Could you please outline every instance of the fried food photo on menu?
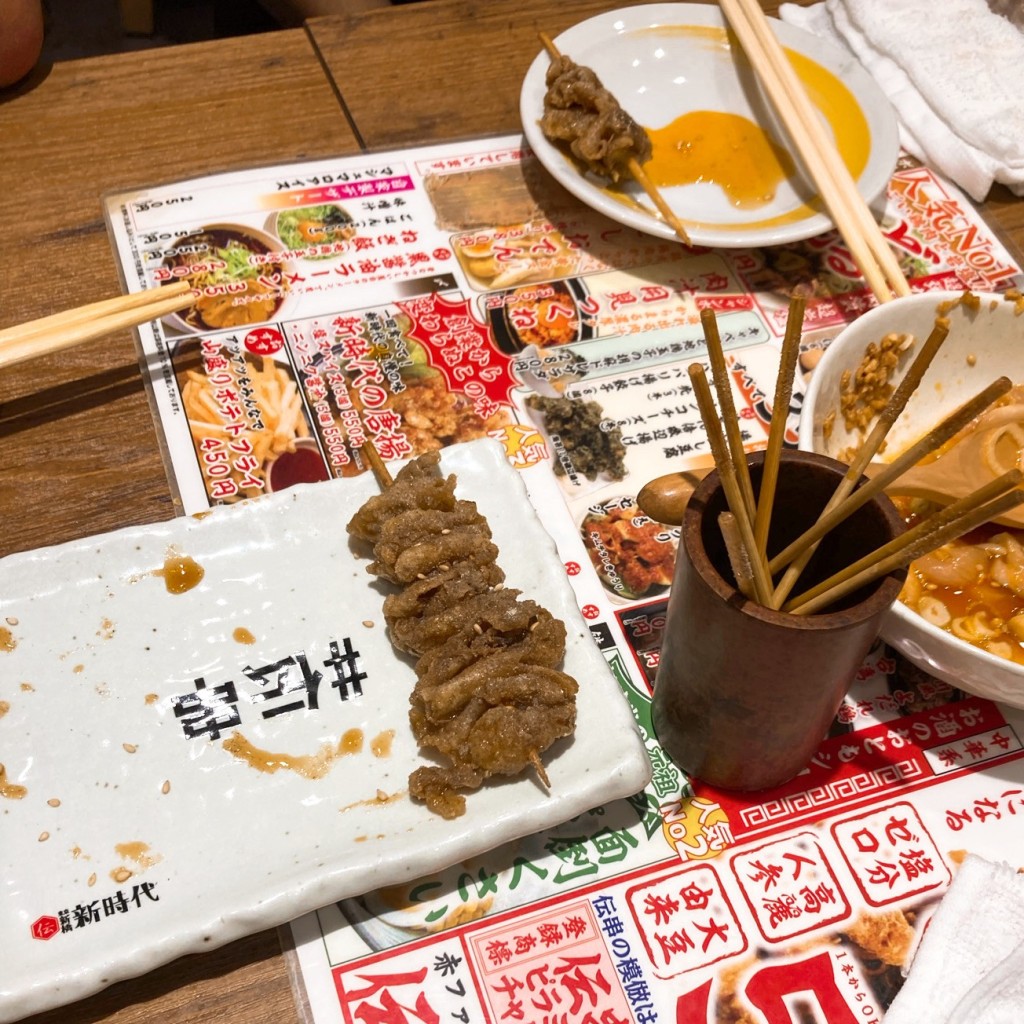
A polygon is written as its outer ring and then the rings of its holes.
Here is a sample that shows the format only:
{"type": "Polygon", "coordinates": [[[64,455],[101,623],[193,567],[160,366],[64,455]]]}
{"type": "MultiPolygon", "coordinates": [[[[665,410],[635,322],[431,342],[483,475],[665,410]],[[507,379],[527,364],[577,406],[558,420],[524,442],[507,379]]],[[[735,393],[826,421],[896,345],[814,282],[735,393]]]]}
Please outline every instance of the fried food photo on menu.
{"type": "Polygon", "coordinates": [[[414,453],[421,454],[457,443],[480,438],[510,422],[509,412],[502,408],[483,419],[477,412],[472,401],[463,393],[450,391],[442,374],[435,372],[405,379],[405,388],[388,398],[387,407],[400,415],[403,421],[399,429],[408,439],[414,453]]]}
{"type": "MultiPolygon", "coordinates": [[[[259,495],[268,489],[268,474],[280,456],[296,452],[298,445],[311,435],[297,386],[286,369],[269,357],[254,358],[247,356],[245,360],[245,380],[236,382],[251,391],[251,400],[256,417],[246,417],[244,430],[226,420],[224,407],[218,397],[219,388],[205,373],[193,368],[185,369],[181,390],[183,406],[208,494],[220,502],[230,502],[259,495]]],[[[326,469],[310,480],[326,478],[326,469]]]]}
{"type": "Polygon", "coordinates": [[[593,565],[606,589],[612,594],[626,601],[663,593],[671,584],[678,542],[678,532],[653,521],[642,512],[632,496],[623,496],[591,507],[581,523],[580,533],[593,565]]]}
{"type": "Polygon", "coordinates": [[[485,416],[479,414],[471,398],[463,392],[452,390],[444,374],[430,363],[427,351],[421,343],[410,336],[411,322],[405,313],[396,313],[393,318],[408,354],[399,368],[401,389],[393,388],[387,400],[385,407],[401,416],[400,430],[405,436],[416,456],[457,443],[478,439],[509,424],[511,417],[509,410],[502,406],[485,416]]]}

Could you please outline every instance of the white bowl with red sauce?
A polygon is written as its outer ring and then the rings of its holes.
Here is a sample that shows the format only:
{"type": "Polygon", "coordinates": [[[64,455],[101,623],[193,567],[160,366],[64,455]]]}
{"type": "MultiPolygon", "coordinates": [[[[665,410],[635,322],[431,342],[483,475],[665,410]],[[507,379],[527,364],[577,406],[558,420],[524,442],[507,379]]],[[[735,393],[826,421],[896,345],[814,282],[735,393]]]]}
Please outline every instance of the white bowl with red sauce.
{"type": "MultiPolygon", "coordinates": [[[[862,439],[856,428],[849,430],[839,406],[842,375],[861,366],[867,347],[892,332],[913,334],[915,345],[901,359],[889,382],[899,382],[939,315],[948,316],[950,332],[903,413],[889,432],[880,459],[891,460],[956,408],[1001,376],[1008,376],[1016,386],[1024,382],[1024,304],[1000,295],[981,294],[965,299],[962,291],[935,291],[902,298],[878,306],[848,325],[832,340],[813,373],[801,411],[799,447],[841,459],[862,439]],[[835,413],[830,429],[827,421],[835,413]]],[[[994,654],[929,621],[901,601],[894,606],[881,627],[882,638],[912,662],[943,681],[968,692],[1024,708],[1024,663],[994,654]]]]}

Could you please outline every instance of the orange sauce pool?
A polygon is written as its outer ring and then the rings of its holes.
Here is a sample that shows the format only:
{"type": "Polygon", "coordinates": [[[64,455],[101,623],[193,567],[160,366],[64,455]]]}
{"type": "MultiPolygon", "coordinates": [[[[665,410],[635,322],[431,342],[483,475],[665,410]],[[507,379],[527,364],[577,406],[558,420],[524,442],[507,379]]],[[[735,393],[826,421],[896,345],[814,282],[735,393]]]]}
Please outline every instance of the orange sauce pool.
{"type": "Polygon", "coordinates": [[[794,173],[795,166],[788,152],[771,139],[760,126],[745,116],[721,111],[701,110],[688,112],[662,128],[647,131],[652,144],[652,156],[644,166],[650,178],[661,188],[699,183],[716,184],[724,191],[731,205],[745,209],[763,206],[772,201],[779,185],[794,173]]]}
{"type": "MultiPolygon", "coordinates": [[[[309,780],[320,779],[327,775],[338,758],[358,753],[362,750],[365,737],[362,729],[354,728],[345,731],[336,744],[325,742],[315,754],[292,754],[285,752],[274,752],[257,747],[241,733],[237,731],[222,742],[223,749],[256,770],[272,775],[280,770],[291,771],[309,780]]],[[[389,756],[394,730],[388,730],[373,738],[370,746],[375,757],[389,756]]]]}
{"type": "MultiPolygon", "coordinates": [[[[785,135],[776,137],[745,116],[715,110],[697,110],[686,113],[664,126],[643,125],[652,141],[653,155],[643,166],[654,184],[662,188],[701,182],[718,184],[734,207],[754,210],[771,202],[779,185],[797,172],[785,135]]],[[[855,96],[835,74],[813,60],[786,47],[786,56],[835,140],[836,147],[855,181],[864,171],[871,153],[871,134],[868,122],[855,96]]],[[[734,37],[724,28],[709,26],[660,26],[650,31],[688,36],[703,46],[727,53],[744,80],[754,74],[734,37]]],[[[764,227],[797,221],[821,210],[821,199],[815,196],[811,201],[746,227],[764,227]]],[[[731,225],[708,225],[725,228],[731,225]]]]}

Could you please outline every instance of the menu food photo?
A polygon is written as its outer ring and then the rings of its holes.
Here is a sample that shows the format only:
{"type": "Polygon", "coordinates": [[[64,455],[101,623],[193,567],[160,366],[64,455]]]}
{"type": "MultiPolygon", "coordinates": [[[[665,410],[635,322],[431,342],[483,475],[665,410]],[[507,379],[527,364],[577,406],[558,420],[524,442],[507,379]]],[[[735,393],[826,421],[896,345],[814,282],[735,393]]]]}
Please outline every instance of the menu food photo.
{"type": "MultiPolygon", "coordinates": [[[[560,187],[517,135],[211,178],[107,199],[110,225],[130,291],[190,276],[211,298],[192,319],[174,317],[141,332],[171,473],[187,513],[287,490],[301,481],[364,481],[367,437],[386,460],[403,461],[487,437],[514,471],[554,546],[594,645],[616,679],[651,764],[651,782],[625,798],[595,804],[554,825],[454,860],[439,870],[336,900],[290,926],[311,1021],[476,1019],[655,1020],[798,1020],[815,1005],[831,1021],[880,1020],[900,988],[933,912],[969,855],[1014,863],[1024,802],[1020,712],[941,682],[879,641],[871,651],[814,759],[796,778],[772,791],[743,795],[686,778],[658,746],[650,711],[679,531],[642,514],[636,498],[644,484],[667,470],[702,464],[709,451],[685,367],[707,357],[699,312],[716,314],[746,446],[763,446],[773,414],[786,416],[788,445],[794,445],[803,395],[832,336],[876,303],[834,231],[774,247],[688,248],[608,219],[560,187]],[[796,291],[807,301],[792,407],[770,409],[789,300],[796,291]]],[[[1008,291],[1021,283],[1021,270],[954,186],[904,154],[890,177],[882,226],[914,290],[1008,291]]],[[[500,814],[497,792],[481,806],[500,814]]]]}
{"type": "MultiPolygon", "coordinates": [[[[773,417],[784,417],[786,446],[796,447],[802,399],[832,337],[876,303],[837,232],[766,245],[688,246],[606,216],[561,186],[518,134],[216,175],[104,197],[107,222],[127,292],[189,282],[195,304],[138,329],[140,357],[181,517],[174,522],[5,559],[0,657],[18,660],[19,689],[1,692],[0,713],[38,739],[55,720],[80,731],[94,772],[86,781],[65,763],[18,781],[17,749],[0,781],[5,813],[25,818],[16,852],[25,909],[3,946],[26,980],[0,1003],[0,1020],[61,1003],[178,955],[286,922],[298,1009],[310,1024],[440,1020],[879,1022],[898,995],[943,895],[974,860],[1020,864],[1024,793],[1024,712],[941,681],[879,640],[870,651],[813,759],[792,781],[744,794],[688,778],[660,748],[650,712],[680,531],[643,513],[637,495],[667,470],[708,469],[709,446],[686,367],[709,358],[700,313],[715,311],[745,448],[764,447],[773,417]],[[459,500],[479,507],[509,586],[565,623],[565,671],[575,680],[575,733],[556,737],[521,776],[475,779],[450,818],[407,790],[423,758],[407,714],[421,664],[393,644],[398,601],[386,553],[345,529],[382,491],[369,446],[396,479],[406,466],[439,464],[459,500]],[[790,299],[797,292],[807,305],[790,408],[771,408],[790,299]],[[179,800],[194,809],[212,846],[182,835],[179,800]],[[69,617],[62,632],[44,627],[56,607],[69,617]],[[243,829],[258,858],[230,841],[243,829]]],[[[886,184],[881,225],[914,291],[1010,292],[1024,281],[1020,267],[956,186],[902,152],[886,184]]]]}

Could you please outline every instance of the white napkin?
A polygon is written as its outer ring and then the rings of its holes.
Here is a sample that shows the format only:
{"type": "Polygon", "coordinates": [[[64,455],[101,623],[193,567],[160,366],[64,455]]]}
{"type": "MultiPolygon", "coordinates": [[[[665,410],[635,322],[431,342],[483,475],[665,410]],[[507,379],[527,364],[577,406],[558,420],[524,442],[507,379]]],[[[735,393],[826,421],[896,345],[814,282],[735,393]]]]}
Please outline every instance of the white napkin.
{"type": "Polygon", "coordinates": [[[1014,193],[1024,196],[1024,34],[1005,18],[991,10],[985,0],[828,0],[807,8],[788,3],[780,7],[781,19],[846,46],[860,61],[888,97],[899,116],[902,146],[919,159],[953,180],[977,202],[984,199],[994,181],[1007,185],[1014,193]]]}
{"type": "Polygon", "coordinates": [[[1024,1017],[1024,876],[1005,864],[996,864],[969,854],[931,919],[912,962],[908,976],[884,1018],[884,1024],[1019,1024],[1024,1017]]]}

